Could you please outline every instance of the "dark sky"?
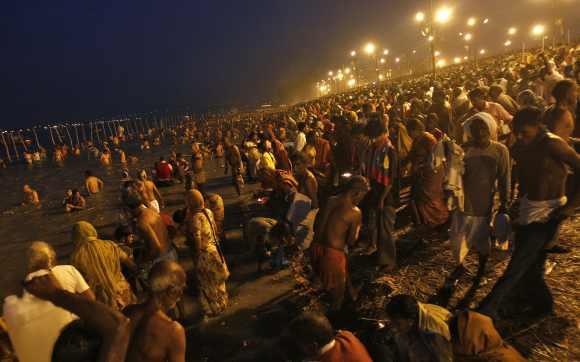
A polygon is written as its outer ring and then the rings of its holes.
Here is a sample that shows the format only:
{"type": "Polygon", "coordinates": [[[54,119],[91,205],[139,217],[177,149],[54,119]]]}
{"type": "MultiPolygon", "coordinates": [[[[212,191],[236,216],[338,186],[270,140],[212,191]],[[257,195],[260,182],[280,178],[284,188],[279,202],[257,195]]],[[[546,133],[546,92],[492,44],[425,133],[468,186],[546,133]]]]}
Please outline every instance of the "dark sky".
{"type": "MultiPolygon", "coordinates": [[[[314,85],[331,67],[335,69],[348,61],[347,53],[371,39],[390,49],[393,55],[406,52],[411,48],[422,50],[417,28],[412,22],[413,14],[425,6],[426,0],[372,0],[342,1],[337,0],[201,1],[197,0],[141,1],[63,1],[5,1],[0,8],[0,107],[0,128],[8,128],[58,120],[82,120],[124,113],[189,106],[196,110],[202,110],[209,106],[254,104],[267,101],[291,103],[313,95],[314,85]]],[[[455,8],[456,21],[445,28],[448,38],[465,28],[463,19],[475,14],[491,18],[484,42],[493,42],[499,50],[508,25],[517,25],[528,30],[533,21],[550,21],[551,0],[488,0],[484,2],[469,0],[447,2],[455,8]]],[[[576,27],[572,34],[577,35],[580,3],[576,0],[560,0],[560,10],[576,27]]]]}

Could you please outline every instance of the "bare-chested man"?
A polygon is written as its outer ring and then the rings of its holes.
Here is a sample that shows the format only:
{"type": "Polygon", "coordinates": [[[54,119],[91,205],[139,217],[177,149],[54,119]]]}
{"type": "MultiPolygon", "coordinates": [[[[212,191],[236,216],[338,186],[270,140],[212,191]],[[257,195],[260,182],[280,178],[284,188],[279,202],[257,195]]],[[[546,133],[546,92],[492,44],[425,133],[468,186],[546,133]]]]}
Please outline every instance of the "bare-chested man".
{"type": "Polygon", "coordinates": [[[514,129],[522,145],[513,155],[516,161],[520,195],[518,215],[516,219],[515,251],[507,268],[490,293],[480,304],[480,311],[494,318],[508,317],[510,313],[517,312],[530,316],[551,313],[553,306],[553,298],[544,280],[544,270],[546,258],[546,247],[557,233],[561,222],[575,213],[575,209],[580,205],[580,188],[576,187],[570,199],[566,200],[565,191],[566,179],[568,174],[567,165],[576,172],[580,172],[580,156],[561,138],[546,131],[541,122],[541,111],[536,108],[524,108],[517,113],[514,119],[514,129]]]}
{"type": "Polygon", "coordinates": [[[144,264],[146,272],[154,264],[162,260],[177,260],[177,255],[175,250],[172,246],[167,227],[163,221],[159,213],[145,206],[140,193],[134,185],[124,189],[123,199],[124,203],[130,210],[135,219],[135,227],[137,234],[145,241],[145,254],[140,264],[144,264]]]}
{"type": "Polygon", "coordinates": [[[145,205],[151,208],[160,213],[160,208],[164,207],[164,204],[162,196],[155,184],[155,183],[148,179],[147,174],[145,170],[141,170],[139,174],[137,183],[138,189],[141,194],[143,201],[145,205]]]}
{"type": "Polygon", "coordinates": [[[299,184],[298,191],[303,194],[307,196],[311,199],[311,205],[312,209],[319,209],[318,196],[318,182],[316,178],[312,172],[308,168],[308,160],[307,156],[303,153],[297,153],[293,159],[294,169],[294,174],[299,184]]]}
{"type": "Polygon", "coordinates": [[[344,191],[337,196],[331,197],[323,209],[318,215],[314,227],[315,236],[311,249],[311,259],[315,273],[322,283],[323,287],[330,295],[332,299],[332,308],[337,310],[341,307],[347,291],[352,295],[347,289],[348,273],[346,248],[354,246],[358,238],[362,217],[361,210],[356,206],[365,196],[369,190],[368,180],[361,176],[355,176],[348,183],[344,191]]]}
{"type": "Polygon", "coordinates": [[[40,198],[39,197],[38,192],[28,185],[24,185],[23,188],[24,195],[24,199],[22,203],[22,206],[32,205],[36,207],[36,208],[40,208],[41,206],[40,198]]]}
{"type": "Polygon", "coordinates": [[[85,186],[87,191],[89,195],[94,194],[96,194],[102,191],[104,184],[102,180],[97,177],[93,175],[92,171],[88,170],[85,173],[85,186]]]}
{"type": "Polygon", "coordinates": [[[185,331],[181,324],[173,320],[166,314],[168,310],[172,309],[181,298],[186,284],[186,274],[180,265],[171,261],[163,261],[158,263],[153,267],[149,276],[150,294],[148,299],[143,304],[130,306],[123,312],[131,320],[131,340],[128,351],[126,361],[153,362],[176,362],[185,361],[186,340],[185,331]]]}

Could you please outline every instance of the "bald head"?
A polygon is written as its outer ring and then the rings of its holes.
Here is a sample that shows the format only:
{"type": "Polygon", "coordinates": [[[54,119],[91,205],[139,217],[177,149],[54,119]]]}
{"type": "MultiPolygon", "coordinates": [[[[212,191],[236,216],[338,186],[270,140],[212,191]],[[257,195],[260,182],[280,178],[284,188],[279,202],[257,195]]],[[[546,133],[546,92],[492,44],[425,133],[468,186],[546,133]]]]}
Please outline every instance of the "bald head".
{"type": "Polygon", "coordinates": [[[29,273],[43,269],[49,269],[53,267],[56,261],[56,254],[54,250],[50,245],[45,242],[41,241],[34,241],[30,246],[27,251],[27,269],[28,273],[29,273]]]}
{"type": "Polygon", "coordinates": [[[193,190],[188,190],[185,195],[185,203],[188,209],[195,210],[199,210],[204,208],[205,206],[203,195],[197,190],[195,189],[191,189],[193,190]]]}
{"type": "Polygon", "coordinates": [[[155,264],[151,270],[149,277],[150,290],[154,294],[160,294],[168,291],[172,288],[179,287],[182,289],[185,285],[186,279],[186,275],[182,267],[178,263],[171,261],[162,261],[155,264]]]}

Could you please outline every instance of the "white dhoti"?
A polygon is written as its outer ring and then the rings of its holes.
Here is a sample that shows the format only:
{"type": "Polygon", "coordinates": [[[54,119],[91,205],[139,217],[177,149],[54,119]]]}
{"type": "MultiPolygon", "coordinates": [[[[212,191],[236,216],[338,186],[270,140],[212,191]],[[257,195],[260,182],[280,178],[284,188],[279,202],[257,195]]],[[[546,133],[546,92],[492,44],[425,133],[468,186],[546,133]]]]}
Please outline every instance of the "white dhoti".
{"type": "Polygon", "coordinates": [[[490,217],[471,216],[459,211],[455,211],[452,216],[452,221],[450,231],[450,240],[452,245],[454,258],[457,264],[462,264],[470,249],[475,249],[481,255],[489,255],[491,250],[491,241],[490,234],[491,230],[490,223],[490,217]]]}
{"type": "Polygon", "coordinates": [[[151,208],[160,213],[160,208],[159,204],[157,200],[153,200],[149,202],[149,208],[151,208]]]}

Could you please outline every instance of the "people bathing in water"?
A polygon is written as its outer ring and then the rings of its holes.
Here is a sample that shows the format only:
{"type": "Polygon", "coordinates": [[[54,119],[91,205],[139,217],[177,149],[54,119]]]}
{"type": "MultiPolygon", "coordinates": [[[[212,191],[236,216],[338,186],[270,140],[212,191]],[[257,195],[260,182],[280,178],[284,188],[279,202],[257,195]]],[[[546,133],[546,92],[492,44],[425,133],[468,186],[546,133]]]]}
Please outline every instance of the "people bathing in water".
{"type": "Polygon", "coordinates": [[[85,188],[89,195],[93,194],[97,194],[103,190],[104,184],[102,180],[97,177],[93,175],[92,171],[88,170],[85,173],[85,188]]]}
{"type": "Polygon", "coordinates": [[[148,179],[147,174],[145,170],[141,170],[139,173],[137,182],[136,183],[139,191],[145,204],[159,213],[164,204],[162,196],[155,184],[155,183],[148,179]]]}
{"type": "Polygon", "coordinates": [[[38,192],[28,185],[27,184],[23,186],[24,198],[23,203],[22,201],[22,206],[26,206],[31,205],[37,208],[41,208],[41,203],[38,192]]]}
{"type": "Polygon", "coordinates": [[[80,191],[76,189],[70,190],[70,189],[65,193],[65,197],[63,203],[66,212],[78,211],[84,209],[86,206],[86,202],[85,198],[81,195],[80,191]]]}

